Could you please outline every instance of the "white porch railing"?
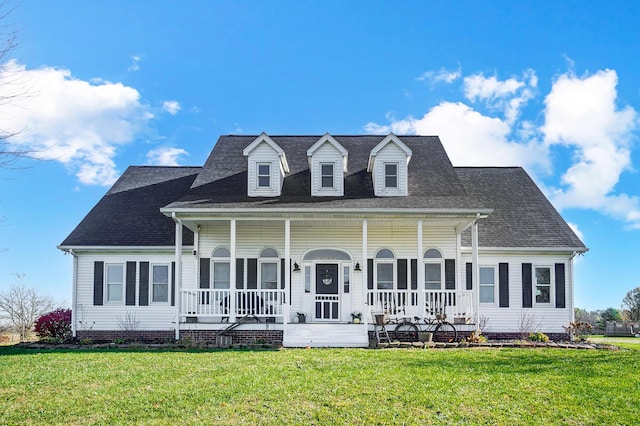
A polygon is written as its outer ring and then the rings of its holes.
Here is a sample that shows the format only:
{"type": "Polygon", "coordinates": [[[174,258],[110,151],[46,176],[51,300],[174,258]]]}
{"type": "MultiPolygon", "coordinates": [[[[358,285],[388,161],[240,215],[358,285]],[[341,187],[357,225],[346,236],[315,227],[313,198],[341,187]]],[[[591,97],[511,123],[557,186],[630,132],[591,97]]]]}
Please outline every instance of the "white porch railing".
{"type": "Polygon", "coordinates": [[[369,290],[367,294],[367,302],[371,310],[375,312],[383,312],[402,317],[410,317],[417,316],[421,318],[429,318],[443,312],[450,318],[474,318],[473,292],[458,290],[424,290],[422,295],[424,302],[424,308],[420,307],[420,295],[418,290],[369,290]]]}
{"type": "Polygon", "coordinates": [[[284,290],[268,290],[260,289],[240,290],[218,289],[182,289],[180,293],[181,316],[210,317],[231,317],[231,297],[235,296],[235,312],[233,316],[240,317],[247,315],[254,315],[260,317],[284,317],[284,290]]]}

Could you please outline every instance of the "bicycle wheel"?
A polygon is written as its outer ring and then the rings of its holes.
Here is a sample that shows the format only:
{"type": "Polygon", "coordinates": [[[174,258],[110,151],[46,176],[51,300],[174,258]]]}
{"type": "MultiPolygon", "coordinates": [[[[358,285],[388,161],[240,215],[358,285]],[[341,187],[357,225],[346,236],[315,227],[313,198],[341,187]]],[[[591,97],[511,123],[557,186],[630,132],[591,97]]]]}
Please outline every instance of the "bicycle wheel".
{"type": "Polygon", "coordinates": [[[457,331],[455,327],[449,322],[444,321],[438,324],[434,330],[434,340],[440,342],[457,342],[457,331]]]}
{"type": "Polygon", "coordinates": [[[398,324],[395,328],[394,333],[396,340],[414,342],[418,341],[418,329],[416,325],[410,322],[405,321],[398,324]]]}

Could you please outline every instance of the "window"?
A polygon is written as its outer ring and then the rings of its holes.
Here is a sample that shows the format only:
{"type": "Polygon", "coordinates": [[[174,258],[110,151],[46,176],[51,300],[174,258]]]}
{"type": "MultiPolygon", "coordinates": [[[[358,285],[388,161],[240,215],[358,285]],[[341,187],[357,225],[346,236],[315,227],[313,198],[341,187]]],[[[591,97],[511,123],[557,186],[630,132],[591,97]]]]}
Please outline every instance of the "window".
{"type": "Polygon", "coordinates": [[[219,248],[215,249],[212,255],[212,280],[211,280],[214,289],[230,289],[230,254],[229,250],[223,247],[219,248]]]}
{"type": "Polygon", "coordinates": [[[151,289],[152,293],[151,298],[152,302],[157,303],[167,303],[169,294],[169,265],[152,265],[152,285],[151,289]]]}
{"type": "Polygon", "coordinates": [[[257,188],[271,188],[271,174],[270,170],[272,165],[268,163],[257,163],[257,188]]]}
{"type": "Polygon", "coordinates": [[[106,284],[107,302],[123,303],[124,272],[124,264],[106,264],[106,284]]]}
{"type": "Polygon", "coordinates": [[[547,304],[551,303],[551,267],[535,267],[535,302],[538,304],[547,304]]]}
{"type": "Polygon", "coordinates": [[[279,276],[278,267],[278,254],[276,250],[272,248],[264,248],[260,254],[259,280],[261,289],[278,289],[278,274],[279,276]]]}
{"type": "Polygon", "coordinates": [[[350,291],[350,266],[344,266],[343,269],[343,277],[344,289],[344,293],[349,293],[350,291]]]}
{"type": "Polygon", "coordinates": [[[495,267],[479,267],[479,299],[480,303],[495,303],[495,267]]]}
{"type": "Polygon", "coordinates": [[[334,163],[321,163],[321,187],[325,188],[334,189],[334,163]]]}
{"type": "Polygon", "coordinates": [[[392,163],[385,163],[384,167],[385,173],[385,188],[398,188],[398,164],[392,163]]]}
{"type": "Polygon", "coordinates": [[[305,293],[310,293],[311,289],[311,266],[306,266],[304,267],[305,279],[305,293]]]}
{"type": "Polygon", "coordinates": [[[424,256],[424,281],[425,279],[424,288],[428,290],[438,290],[442,289],[443,266],[442,255],[440,251],[432,248],[425,251],[424,256]]]}
{"type": "Polygon", "coordinates": [[[376,278],[375,276],[376,284],[376,288],[385,290],[390,289],[394,289],[394,271],[395,267],[394,254],[388,249],[382,249],[377,252],[375,263],[376,263],[375,270],[376,278]]]}

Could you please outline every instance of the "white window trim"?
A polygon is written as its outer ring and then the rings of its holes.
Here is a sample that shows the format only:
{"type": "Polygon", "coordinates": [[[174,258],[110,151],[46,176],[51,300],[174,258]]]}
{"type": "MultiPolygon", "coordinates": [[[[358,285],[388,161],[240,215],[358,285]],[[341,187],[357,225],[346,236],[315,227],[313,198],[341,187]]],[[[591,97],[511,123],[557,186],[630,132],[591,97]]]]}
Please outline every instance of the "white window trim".
{"type": "Polygon", "coordinates": [[[172,286],[171,279],[171,265],[166,263],[156,263],[150,265],[150,274],[149,297],[148,295],[149,304],[158,305],[169,305],[171,298],[171,290],[172,286]],[[168,285],[167,292],[167,301],[156,302],[153,298],[154,284],[154,276],[153,272],[155,266],[167,266],[167,278],[168,276],[167,285],[168,285]]]}
{"type": "Polygon", "coordinates": [[[112,262],[114,263],[105,263],[104,270],[104,296],[105,304],[114,305],[124,305],[126,300],[126,267],[125,263],[112,262]],[[122,300],[116,301],[109,300],[109,281],[108,283],[109,273],[108,275],[109,266],[120,266],[122,269],[122,300]]]}
{"type": "Polygon", "coordinates": [[[532,265],[532,298],[533,306],[546,307],[553,307],[555,304],[555,268],[551,265],[541,264],[539,265],[532,265]],[[536,290],[538,286],[536,276],[536,270],[541,268],[545,268],[549,269],[550,273],[549,275],[550,279],[549,288],[549,302],[536,302],[536,290]]]}
{"type": "MultiPolygon", "coordinates": [[[[398,162],[383,162],[383,182],[384,180],[383,188],[386,190],[400,191],[400,166],[398,162]],[[394,165],[396,169],[395,179],[396,179],[396,186],[387,186],[387,165],[394,165]]],[[[388,175],[391,176],[393,175],[388,175]]]]}
{"type": "Polygon", "coordinates": [[[422,284],[422,291],[440,291],[444,290],[445,278],[444,259],[440,258],[441,259],[435,258],[423,258],[422,267],[424,271],[424,281],[422,284]],[[429,264],[436,264],[440,266],[440,287],[437,289],[427,288],[426,265],[429,264]]]}
{"type": "Polygon", "coordinates": [[[319,162],[319,170],[320,178],[318,187],[319,191],[336,191],[336,164],[333,162],[319,162]],[[323,186],[323,177],[325,176],[323,173],[323,166],[331,166],[332,170],[331,176],[332,180],[332,186],[323,186]]]}
{"type": "Polygon", "coordinates": [[[259,192],[260,191],[271,191],[273,188],[274,179],[273,174],[273,164],[270,162],[255,162],[255,190],[259,192]],[[260,173],[260,166],[269,166],[269,172],[268,176],[269,178],[269,186],[260,186],[260,177],[267,176],[260,173]]]}
{"type": "Polygon", "coordinates": [[[258,279],[257,280],[258,290],[279,290],[279,283],[281,282],[280,263],[280,258],[269,257],[267,258],[260,258],[258,261],[258,272],[257,270],[258,279]],[[262,265],[270,263],[275,264],[276,266],[276,284],[275,289],[269,289],[263,287],[262,273],[262,265]]]}
{"type": "MultiPolygon", "coordinates": [[[[498,306],[498,296],[497,292],[498,288],[498,269],[497,265],[479,265],[479,270],[483,268],[489,268],[493,269],[493,302],[483,302],[480,300],[478,302],[484,306],[498,306]]],[[[480,277],[478,277],[478,287],[479,285],[478,294],[478,298],[479,296],[480,288],[483,286],[488,287],[489,285],[480,283],[480,277]]]]}

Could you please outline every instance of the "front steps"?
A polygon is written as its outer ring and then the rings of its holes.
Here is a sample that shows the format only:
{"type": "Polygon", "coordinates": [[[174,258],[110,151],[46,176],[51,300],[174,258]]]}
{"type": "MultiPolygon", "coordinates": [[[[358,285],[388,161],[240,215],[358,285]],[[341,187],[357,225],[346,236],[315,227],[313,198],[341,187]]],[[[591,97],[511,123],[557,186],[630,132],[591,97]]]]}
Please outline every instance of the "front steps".
{"type": "Polygon", "coordinates": [[[302,324],[287,324],[284,330],[283,337],[283,347],[369,347],[368,328],[365,324],[346,324],[324,323],[304,323],[302,324]]]}

